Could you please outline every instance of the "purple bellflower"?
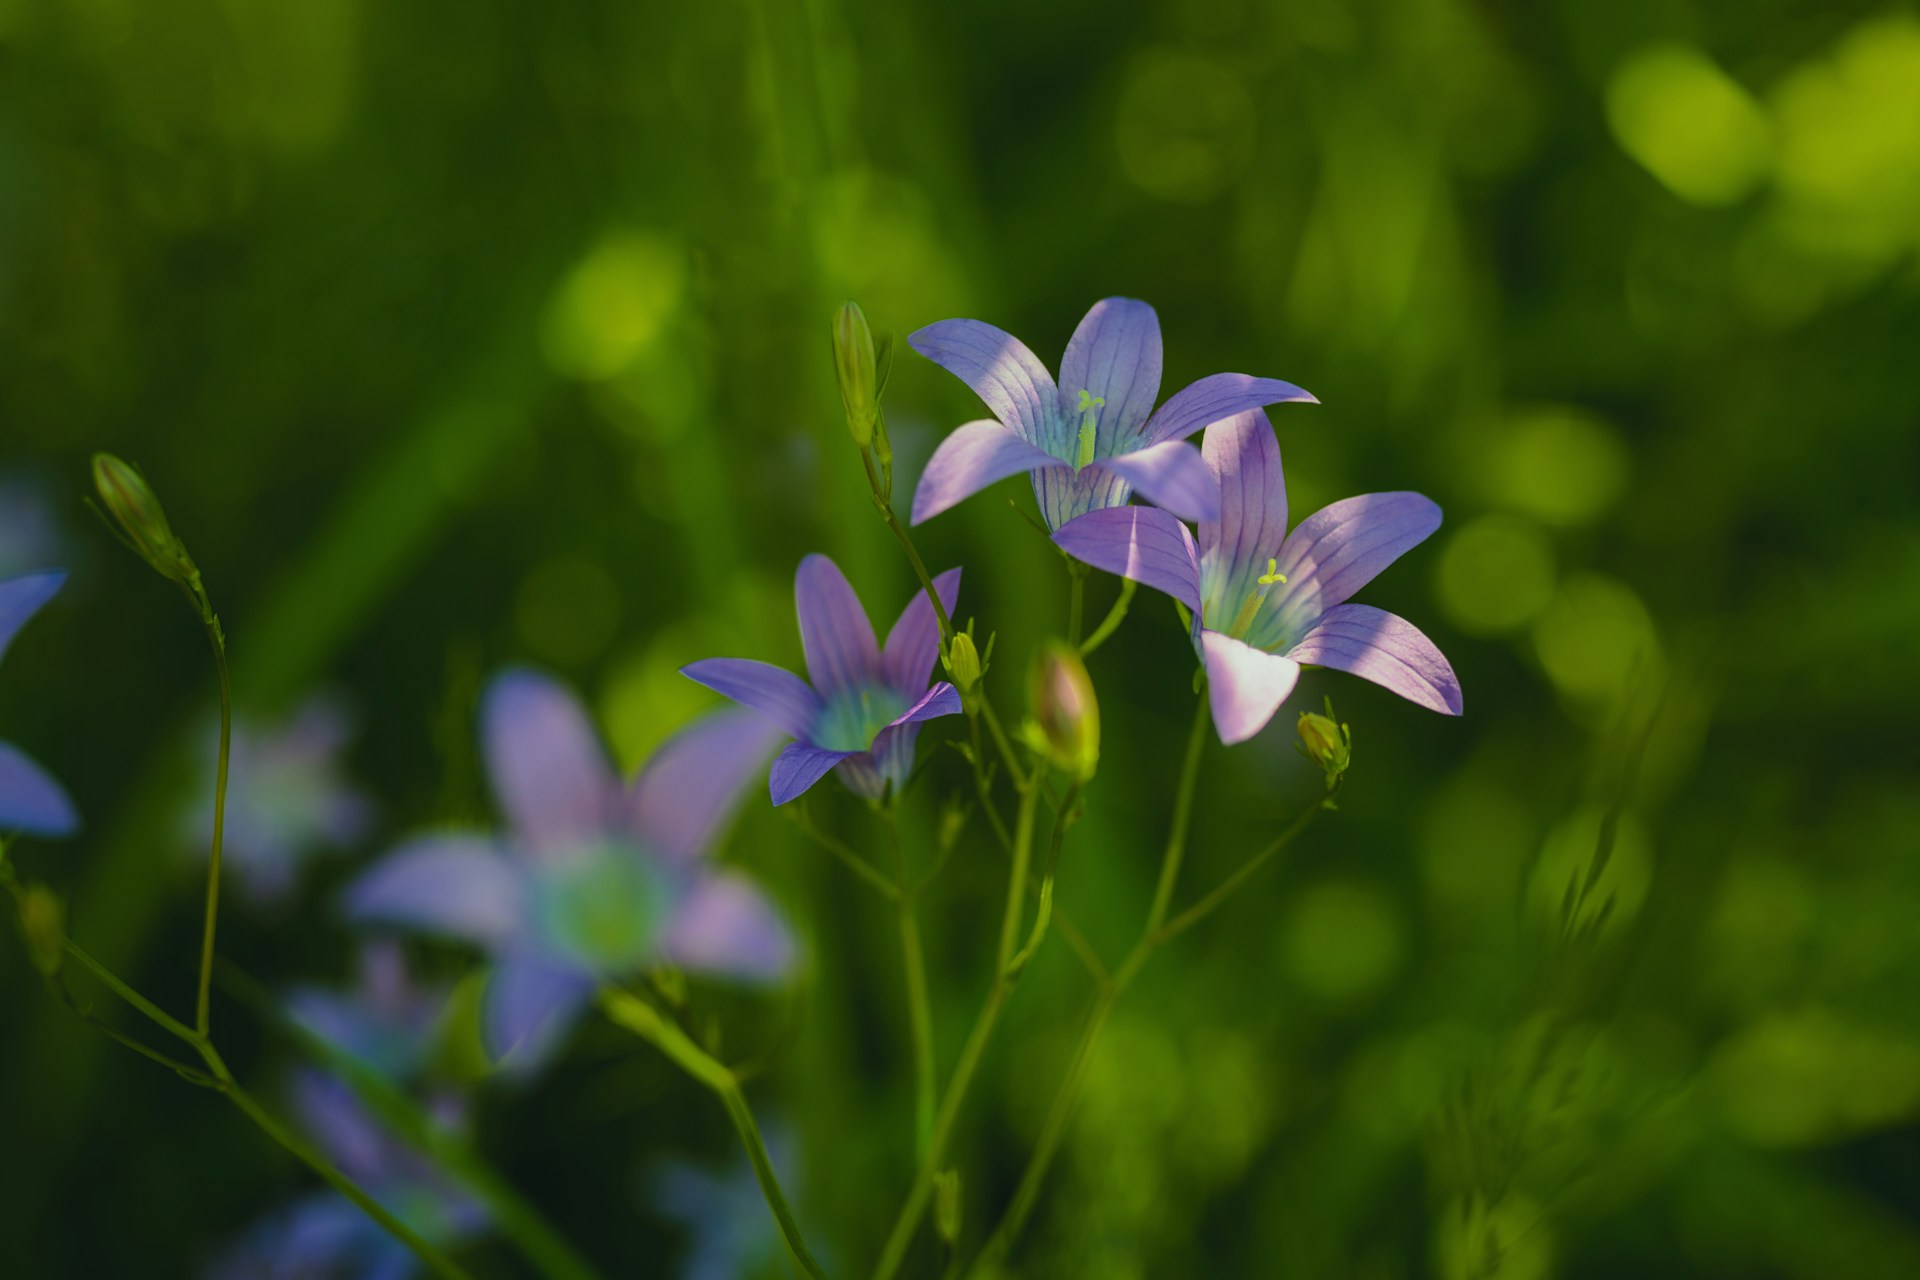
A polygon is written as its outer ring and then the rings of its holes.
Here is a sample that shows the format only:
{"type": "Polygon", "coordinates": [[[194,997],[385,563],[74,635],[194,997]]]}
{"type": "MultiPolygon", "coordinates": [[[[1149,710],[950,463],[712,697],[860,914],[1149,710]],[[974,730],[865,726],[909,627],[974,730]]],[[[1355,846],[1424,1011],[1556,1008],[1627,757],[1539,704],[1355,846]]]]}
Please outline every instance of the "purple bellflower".
{"type": "Polygon", "coordinates": [[[287,994],[283,1007],[293,1022],[314,1036],[398,1084],[412,1078],[427,1061],[438,1023],[447,1010],[451,993],[444,985],[420,985],[408,972],[403,951],[396,939],[385,938],[369,941],[361,948],[357,986],[347,991],[315,986],[296,987],[287,994]]]}
{"type": "MultiPolygon", "coordinates": [[[[484,1208],[453,1185],[426,1160],[384,1131],[342,1080],[308,1068],[294,1078],[294,1111],[299,1123],[335,1165],[428,1242],[446,1248],[481,1235],[488,1227],[484,1208]]],[[[408,1280],[421,1272],[418,1257],[344,1196],[330,1190],[305,1195],[251,1227],[208,1271],[209,1280],[408,1280]]]]}
{"type": "MultiPolygon", "coordinates": [[[[67,836],[78,828],[78,818],[72,802],[60,784],[18,749],[0,740],[0,834],[17,832],[47,837],[67,836]]],[[[66,574],[58,571],[32,574],[0,581],[0,659],[16,634],[64,585],[66,574]]]]}
{"type": "MultiPolygon", "coordinates": [[[[775,760],[768,776],[772,802],[780,806],[800,796],[833,769],[854,793],[877,800],[890,782],[897,790],[911,773],[918,733],[924,721],[962,711],[960,696],[949,682],[928,683],[940,649],[938,618],[924,592],[917,591],[880,647],[863,605],[836,564],[823,554],[804,557],[795,576],[796,609],[811,685],[785,669],[748,659],[708,658],[682,668],[683,674],[735,701],[764,713],[794,739],[775,760]]],[[[950,617],[957,596],[961,571],[956,568],[939,575],[933,582],[950,617]]]]}
{"type": "Polygon", "coordinates": [[[1244,742],[1265,726],[1292,690],[1304,665],[1326,666],[1366,678],[1425,708],[1456,716],[1463,710],[1460,687],[1451,666],[1430,640],[1413,625],[1384,610],[1345,602],[1387,566],[1438,528],[1442,513],[1430,499],[1407,491],[1346,498],[1312,514],[1287,534],[1287,507],[1278,441],[1265,414],[1256,408],[1208,427],[1202,453],[1223,494],[1220,518],[1200,524],[1198,543],[1183,525],[1164,511],[1135,507],[1089,512],[1057,531],[1055,542],[1079,560],[1163,591],[1192,611],[1195,645],[1207,673],[1213,719],[1223,743],[1244,742]]]}
{"type": "Polygon", "coordinates": [[[1066,346],[1058,387],[1045,366],[1019,340],[993,326],[971,319],[945,320],[918,330],[907,340],[914,349],[966,382],[995,415],[957,427],[933,454],[916,488],[911,518],[916,525],[1002,478],[1029,471],[1040,512],[1051,530],[1088,511],[1123,506],[1133,492],[1186,519],[1214,519],[1220,497],[1212,476],[1186,438],[1210,423],[1244,410],[1287,401],[1317,402],[1311,394],[1288,382],[1233,373],[1212,374],[1182,389],[1154,411],[1162,374],[1162,344],[1156,313],[1143,301],[1110,297],[1093,305],[1066,346]]]}
{"type": "MultiPolygon", "coordinates": [[[[260,904],[284,900],[296,883],[301,866],[312,854],[348,847],[367,834],[374,817],[370,800],[346,778],[340,757],[352,731],[352,719],[340,702],[322,695],[308,700],[288,719],[278,723],[236,722],[232,735],[228,802],[224,835],[225,865],[234,871],[246,895],[260,904]]],[[[210,735],[202,782],[193,792],[203,800],[181,815],[180,835],[204,860],[212,828],[212,791],[217,739],[210,735]]]]}
{"type": "Polygon", "coordinates": [[[510,825],[505,832],[439,832],[406,841],[347,888],[347,913],[358,922],[391,924],[473,942],[494,960],[482,1011],[488,1051],[518,1070],[531,1070],[556,1046],[602,984],[664,961],[693,972],[760,984],[778,980],[795,962],[795,942],[774,906],[747,878],[715,868],[704,856],[778,740],[778,729],[756,713],[730,709],[703,717],[664,743],[630,786],[621,785],[580,703],[558,683],[528,669],[510,669],[492,680],[482,699],[482,744],[493,789],[510,825]]]}

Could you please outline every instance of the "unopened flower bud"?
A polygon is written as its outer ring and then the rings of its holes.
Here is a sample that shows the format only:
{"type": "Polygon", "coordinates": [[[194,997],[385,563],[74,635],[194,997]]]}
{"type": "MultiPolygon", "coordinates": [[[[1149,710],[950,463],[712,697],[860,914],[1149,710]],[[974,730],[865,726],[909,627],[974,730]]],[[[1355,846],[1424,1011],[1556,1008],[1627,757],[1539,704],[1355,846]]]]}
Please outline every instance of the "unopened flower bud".
{"type": "Polygon", "coordinates": [[[112,454],[95,453],[92,465],[95,486],[104,507],[123,532],[132,548],[165,578],[187,585],[198,577],[198,569],[172,530],[157,496],[136,468],[112,454]]]}
{"type": "Polygon", "coordinates": [[[984,671],[979,651],[970,633],[957,632],[949,644],[943,660],[952,682],[962,699],[963,704],[970,713],[977,709],[978,690],[984,671]]]}
{"type": "Polygon", "coordinates": [[[64,928],[64,908],[58,896],[41,884],[27,887],[19,905],[21,927],[32,964],[43,976],[51,978],[59,972],[63,958],[64,928]]]}
{"type": "Polygon", "coordinates": [[[833,327],[833,341],[837,378],[849,429],[856,445],[864,449],[872,443],[878,408],[878,390],[874,342],[866,318],[857,303],[848,300],[837,312],[833,327]]]}
{"type": "Polygon", "coordinates": [[[1329,698],[1325,704],[1326,714],[1301,712],[1297,726],[1299,752],[1323,768],[1329,787],[1333,786],[1348,769],[1351,762],[1351,736],[1349,727],[1335,720],[1329,698]]]}
{"type": "Polygon", "coordinates": [[[1099,711],[1093,684],[1076,648],[1055,641],[1044,647],[1036,657],[1031,673],[1030,698],[1033,743],[1056,765],[1082,782],[1092,779],[1098,761],[1100,745],[1099,711]]]}
{"type": "Polygon", "coordinates": [[[962,1223],[961,1179],[958,1169],[949,1169],[935,1173],[934,1186],[936,1227],[941,1240],[950,1248],[957,1243],[962,1223]]]}

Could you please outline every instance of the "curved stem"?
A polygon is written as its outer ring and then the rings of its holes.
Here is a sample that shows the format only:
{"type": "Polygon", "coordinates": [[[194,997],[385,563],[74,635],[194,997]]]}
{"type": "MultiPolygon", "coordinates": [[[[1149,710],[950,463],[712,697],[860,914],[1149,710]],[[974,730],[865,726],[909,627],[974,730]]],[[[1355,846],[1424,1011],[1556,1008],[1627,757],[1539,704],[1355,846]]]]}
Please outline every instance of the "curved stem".
{"type": "Polygon", "coordinates": [[[783,1192],[756,1123],[733,1072],[702,1049],[648,1003],[616,988],[602,991],[599,1003],[611,1019],[654,1044],[680,1067],[720,1098],[745,1148],[764,1197],[781,1230],[793,1259],[815,1280],[826,1280],[825,1272],[806,1247],[795,1216],[783,1192]]]}
{"type": "Polygon", "coordinates": [[[1118,597],[1106,616],[1096,630],[1079,646],[1082,657],[1089,656],[1117,631],[1127,614],[1138,585],[1132,578],[1122,578],[1118,597]]]}
{"type": "Polygon", "coordinates": [[[1077,648],[1081,642],[1083,623],[1085,583],[1088,575],[1088,568],[1079,561],[1069,559],[1070,588],[1067,642],[1077,648]]]}
{"type": "Polygon", "coordinates": [[[1206,733],[1209,726],[1209,706],[1206,688],[1202,685],[1177,786],[1172,824],[1152,905],[1144,933],[1150,935],[1159,929],[1169,909],[1180,871],[1190,827],[1194,791],[1206,733]]]}
{"type": "Polygon", "coordinates": [[[232,701],[225,642],[220,623],[209,606],[204,606],[204,593],[201,597],[204,622],[213,654],[218,677],[220,701],[220,722],[215,787],[213,821],[194,1028],[204,1037],[210,1030],[210,992],[222,870],[223,834],[231,747],[232,701]]]}
{"type": "Polygon", "coordinates": [[[899,831],[897,811],[890,804],[883,812],[897,867],[900,883],[895,897],[897,924],[901,946],[904,984],[906,989],[915,1078],[915,1156],[924,1157],[930,1145],[935,1111],[936,1080],[931,1012],[924,955],[914,899],[899,831]]]}

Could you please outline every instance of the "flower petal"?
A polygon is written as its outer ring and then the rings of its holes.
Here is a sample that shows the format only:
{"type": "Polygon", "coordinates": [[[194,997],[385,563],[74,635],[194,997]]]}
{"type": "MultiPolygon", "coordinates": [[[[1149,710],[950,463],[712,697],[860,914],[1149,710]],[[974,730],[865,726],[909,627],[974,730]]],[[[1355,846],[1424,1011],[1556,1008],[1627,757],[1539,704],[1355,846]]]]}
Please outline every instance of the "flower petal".
{"type": "Polygon", "coordinates": [[[518,1074],[530,1073],[550,1057],[590,1000],[596,985],[594,979],[583,971],[539,956],[519,952],[501,961],[489,975],[482,1008],[482,1030],[485,1047],[496,1062],[518,1074]]]}
{"type": "Polygon", "coordinates": [[[1345,604],[1329,609],[1321,619],[1288,653],[1296,661],[1337,669],[1365,678],[1423,707],[1443,714],[1462,715],[1463,703],[1459,681],[1447,659],[1417,627],[1394,614],[1367,605],[1345,604]]]}
{"type": "MultiPolygon", "coordinates": [[[[940,636],[938,619],[925,591],[916,591],[887,636],[882,656],[882,676],[888,684],[910,698],[925,688],[939,654],[940,636]]],[[[950,619],[954,611],[962,570],[955,567],[937,576],[932,583],[950,619]]]]}
{"type": "Polygon", "coordinates": [[[907,710],[890,722],[888,729],[950,715],[962,712],[962,703],[956,688],[948,682],[942,681],[934,684],[907,710]]]}
{"type": "Polygon", "coordinates": [[[1211,630],[1201,630],[1200,640],[1208,677],[1210,706],[1220,741],[1229,745],[1248,740],[1265,727],[1295,686],[1301,670],[1298,660],[1251,647],[1243,642],[1211,630]]]}
{"type": "Polygon", "coordinates": [[[1358,495],[1333,503],[1303,520],[1286,540],[1278,557],[1278,568],[1289,578],[1284,612],[1297,621],[1306,621],[1309,610],[1313,616],[1349,599],[1402,554],[1425,539],[1441,525],[1441,509],[1427,497],[1410,491],[1358,495]]]}
{"type": "Polygon", "coordinates": [[[1124,506],[1131,495],[1131,487],[1123,477],[1105,469],[1091,466],[1078,470],[1063,464],[1036,470],[1031,477],[1037,506],[1049,530],[1057,530],[1075,518],[1091,511],[1124,506]]]}
{"type": "Polygon", "coordinates": [[[772,803],[776,806],[784,805],[805,792],[842,760],[862,752],[831,751],[802,741],[789,744],[775,759],[769,773],[769,787],[772,803]]]}
{"type": "Polygon", "coordinates": [[[79,823],[74,806],[62,786],[38,765],[10,744],[0,742],[0,832],[28,834],[43,837],[65,837],[77,830],[79,823]]]}
{"type": "Polygon", "coordinates": [[[676,965],[691,972],[710,973],[753,982],[773,982],[789,972],[796,958],[797,945],[778,911],[759,888],[743,876],[725,873],[703,877],[677,908],[663,942],[663,953],[676,965]]]}
{"type": "Polygon", "coordinates": [[[1182,440],[1170,440],[1093,462],[1088,469],[1102,469],[1125,479],[1140,495],[1183,519],[1202,520],[1217,517],[1220,509],[1219,482],[1206,465],[1199,450],[1182,440]]]}
{"type": "Polygon", "coordinates": [[[759,711],[746,708],[727,708],[704,715],[670,737],[657,749],[627,792],[626,803],[629,820],[648,848],[672,860],[689,861],[702,855],[738,805],[746,785],[765,768],[785,730],[759,711]]]}
{"type": "Polygon", "coordinates": [[[496,799],[514,828],[537,853],[558,853],[604,834],[612,820],[619,793],[618,782],[585,711],[573,693],[553,678],[527,668],[512,668],[493,678],[482,698],[482,740],[496,799]]]}
{"type": "Polygon", "coordinates": [[[1219,486],[1221,502],[1219,519],[1201,523],[1198,533],[1207,615],[1223,625],[1231,620],[1265,571],[1267,558],[1278,557],[1287,533],[1287,504],[1280,450],[1271,424],[1263,411],[1255,408],[1210,425],[1206,431],[1201,451],[1219,486]]]}
{"type": "Polygon", "coordinates": [[[1002,424],[1028,443],[1051,452],[1050,439],[1058,433],[1058,392],[1044,364],[1019,340],[991,325],[971,319],[952,319],[927,326],[908,336],[910,347],[952,373],[970,386],[1002,424]]]}
{"type": "Polygon", "coordinates": [[[1053,535],[1053,541],[1071,556],[1089,565],[1132,579],[1165,593],[1196,611],[1200,608],[1200,572],[1193,538],[1184,525],[1168,512],[1148,507],[1120,507],[1090,512],[1071,520],[1053,535]]]}
{"type": "Polygon", "coordinates": [[[1061,414],[1069,435],[1076,440],[1083,411],[1078,407],[1081,390],[1105,401],[1096,411],[1096,457],[1116,455],[1137,441],[1157,397],[1162,374],[1162,348],[1160,328],[1153,308],[1140,300],[1116,297],[1098,301],[1081,321],[1067,347],[1061,366],[1059,395],[1061,414]]]}
{"type": "Polygon", "coordinates": [[[1282,402],[1318,403],[1317,399],[1301,388],[1285,381],[1223,372],[1200,379],[1169,398],[1147,423],[1143,434],[1150,443],[1183,438],[1213,423],[1249,409],[1282,402]]]}
{"type": "Polygon", "coordinates": [[[1033,470],[1049,468],[1072,472],[1067,465],[994,420],[977,420],[960,425],[941,442],[926,465],[916,486],[910,520],[916,526],[1003,478],[1033,470]]]}
{"type": "Polygon", "coordinates": [[[0,658],[4,658],[5,653],[15,635],[38,610],[60,590],[67,578],[64,572],[55,571],[25,575],[0,582],[0,658]]]}
{"type": "Polygon", "coordinates": [[[509,943],[525,928],[525,884],[522,869],[483,834],[443,833],[419,837],[401,845],[349,884],[345,896],[346,915],[356,923],[386,923],[467,940],[493,950],[509,943]]]}
{"type": "Polygon", "coordinates": [[[823,709],[822,700],[807,683],[783,668],[750,659],[715,658],[696,661],[682,668],[680,673],[736,702],[766,714],[785,732],[797,738],[809,734],[823,709]]]}
{"type": "Polygon", "coordinates": [[[796,573],[795,596],[803,647],[812,684],[822,697],[829,699],[840,690],[871,681],[878,673],[878,652],[872,627],[862,604],[838,566],[829,557],[815,553],[803,558],[796,573]]]}

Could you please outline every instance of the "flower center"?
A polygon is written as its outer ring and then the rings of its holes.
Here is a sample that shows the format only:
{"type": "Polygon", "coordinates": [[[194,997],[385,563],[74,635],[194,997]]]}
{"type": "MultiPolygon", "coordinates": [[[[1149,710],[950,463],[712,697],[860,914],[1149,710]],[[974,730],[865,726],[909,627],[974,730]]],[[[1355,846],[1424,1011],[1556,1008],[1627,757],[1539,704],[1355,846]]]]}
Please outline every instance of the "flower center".
{"type": "Polygon", "coordinates": [[[537,917],[543,936],[559,951],[598,971],[616,972],[636,966],[652,955],[666,917],[672,892],[667,881],[645,852],[628,844],[605,843],[583,852],[540,877],[537,883],[537,917]]]}
{"type": "Polygon", "coordinates": [[[1249,592],[1227,635],[1237,639],[1244,638],[1251,626],[1272,585],[1287,583],[1287,577],[1277,571],[1277,558],[1269,557],[1267,563],[1267,572],[1257,578],[1255,588],[1249,592]]]}
{"type": "Polygon", "coordinates": [[[1077,470],[1085,467],[1094,460],[1098,417],[1096,410],[1106,403],[1103,397],[1095,397],[1085,388],[1079,392],[1077,409],[1081,416],[1079,425],[1075,466],[1077,470]]]}
{"type": "Polygon", "coordinates": [[[845,690],[829,702],[816,728],[816,744],[832,751],[864,751],[870,749],[877,734],[900,716],[907,708],[907,702],[899,693],[883,686],[871,686],[866,688],[845,690]]]}

